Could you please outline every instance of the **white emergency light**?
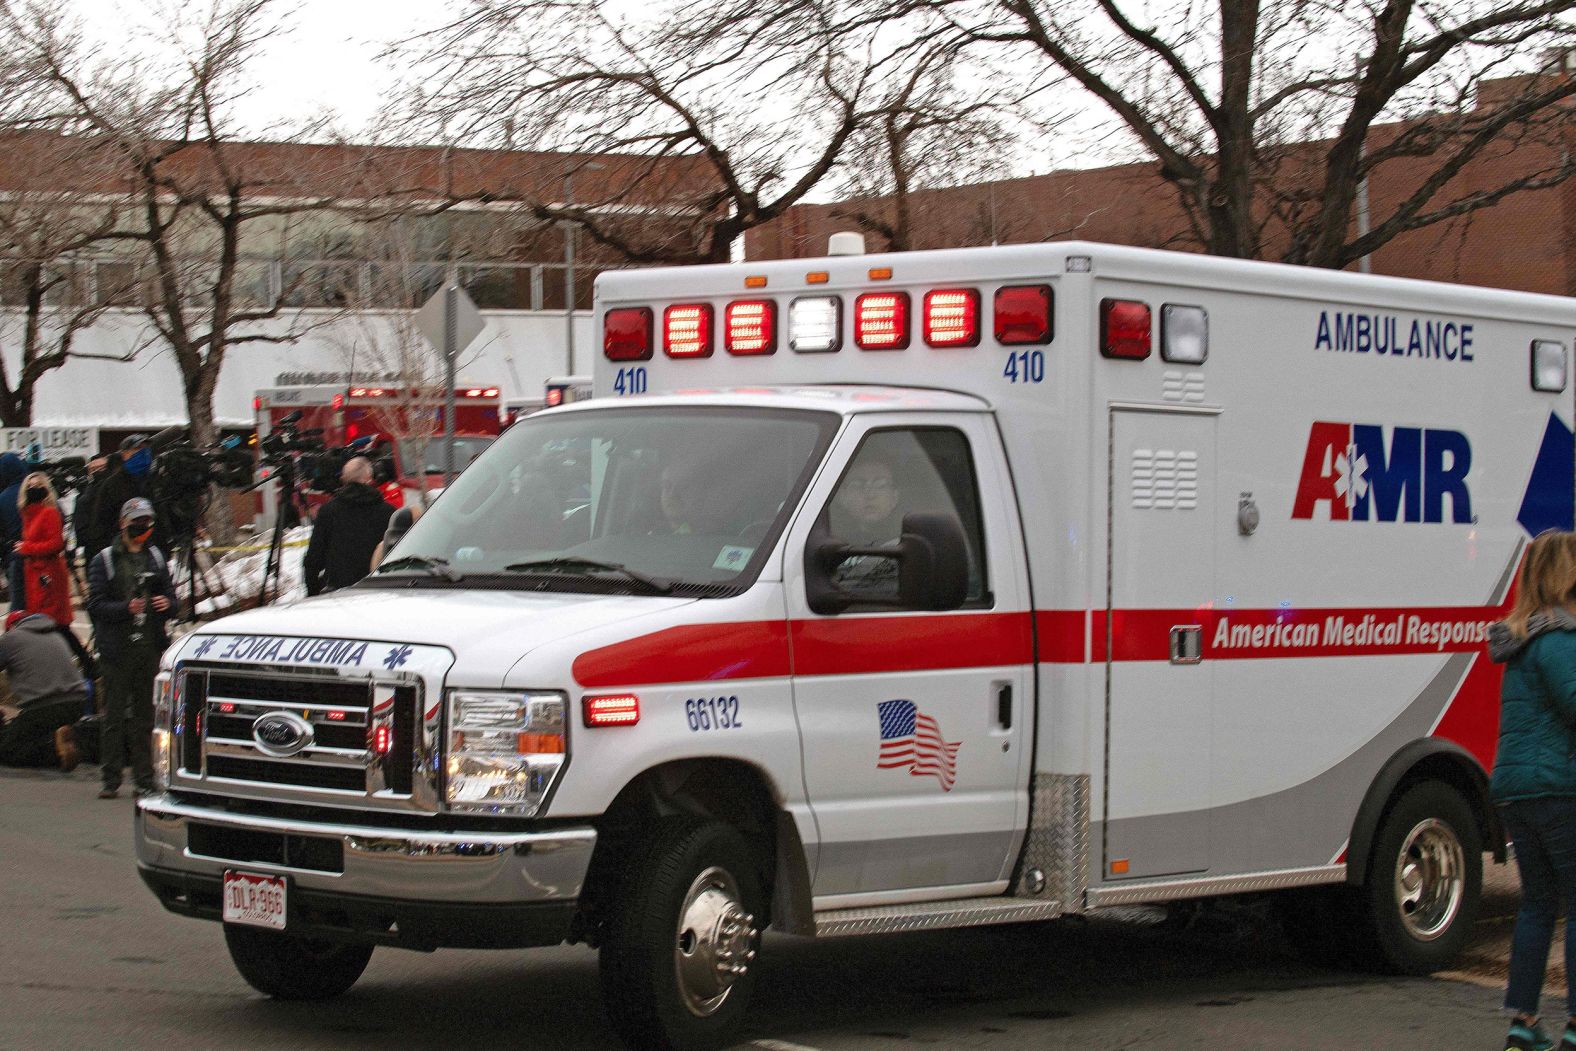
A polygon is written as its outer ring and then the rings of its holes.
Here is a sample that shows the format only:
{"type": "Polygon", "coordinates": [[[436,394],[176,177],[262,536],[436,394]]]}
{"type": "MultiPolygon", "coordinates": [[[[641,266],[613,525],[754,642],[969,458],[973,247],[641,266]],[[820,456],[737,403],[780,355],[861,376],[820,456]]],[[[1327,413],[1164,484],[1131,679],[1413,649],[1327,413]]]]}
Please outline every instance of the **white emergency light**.
{"type": "Polygon", "coordinates": [[[1167,362],[1199,365],[1205,362],[1208,352],[1208,320],[1206,310],[1202,307],[1171,304],[1163,304],[1161,314],[1161,351],[1163,360],[1167,362]]]}
{"type": "Polygon", "coordinates": [[[836,296],[806,296],[793,299],[789,311],[789,347],[797,353],[835,352],[841,348],[841,299],[836,296]]]}
{"type": "Polygon", "coordinates": [[[1566,349],[1563,343],[1550,340],[1534,340],[1531,345],[1531,376],[1533,389],[1537,391],[1558,392],[1565,390],[1567,380],[1567,368],[1566,349]]]}

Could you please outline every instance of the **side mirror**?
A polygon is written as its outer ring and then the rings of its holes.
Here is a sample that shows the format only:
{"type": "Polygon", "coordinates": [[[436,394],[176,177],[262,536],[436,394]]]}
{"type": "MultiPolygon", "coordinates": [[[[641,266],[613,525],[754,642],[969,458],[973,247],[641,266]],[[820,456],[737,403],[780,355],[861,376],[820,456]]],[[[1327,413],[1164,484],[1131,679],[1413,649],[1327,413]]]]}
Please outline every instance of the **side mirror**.
{"type": "Polygon", "coordinates": [[[807,600],[812,611],[825,615],[841,613],[854,604],[937,611],[956,609],[966,600],[968,588],[968,566],[967,543],[960,521],[955,515],[938,513],[914,513],[903,517],[902,535],[896,544],[859,549],[831,538],[823,524],[818,524],[811,534],[806,557],[807,600]],[[896,563],[896,594],[870,594],[842,586],[836,580],[837,569],[852,557],[890,560],[896,563]]]}

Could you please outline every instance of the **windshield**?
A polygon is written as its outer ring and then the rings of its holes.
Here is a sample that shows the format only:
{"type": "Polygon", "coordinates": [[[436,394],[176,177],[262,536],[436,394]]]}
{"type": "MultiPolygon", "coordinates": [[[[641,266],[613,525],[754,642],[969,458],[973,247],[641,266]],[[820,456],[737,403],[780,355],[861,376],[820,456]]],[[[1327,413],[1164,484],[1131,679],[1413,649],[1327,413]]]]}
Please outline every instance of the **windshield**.
{"type": "Polygon", "coordinates": [[[421,576],[428,582],[488,576],[518,578],[522,587],[645,593],[682,591],[721,593],[752,580],[832,438],[838,417],[820,412],[727,408],[619,408],[524,418],[496,441],[413,527],[387,559],[379,576],[421,576]],[[433,573],[434,560],[440,560],[445,572],[433,573]]]}
{"type": "MultiPolygon", "coordinates": [[[[403,438],[398,441],[399,462],[404,475],[443,473],[445,469],[444,458],[444,440],[440,435],[428,438],[403,438]]],[[[454,471],[458,473],[464,470],[496,440],[491,436],[459,436],[452,439],[454,450],[454,471]]]]}

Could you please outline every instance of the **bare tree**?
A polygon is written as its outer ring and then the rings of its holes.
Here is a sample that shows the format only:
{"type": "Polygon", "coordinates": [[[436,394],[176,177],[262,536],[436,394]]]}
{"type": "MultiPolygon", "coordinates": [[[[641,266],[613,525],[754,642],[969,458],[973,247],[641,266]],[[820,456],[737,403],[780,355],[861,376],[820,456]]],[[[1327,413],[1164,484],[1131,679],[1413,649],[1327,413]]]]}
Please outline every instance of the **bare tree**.
{"type": "Polygon", "coordinates": [[[183,58],[171,68],[160,69],[101,54],[49,4],[0,8],[0,25],[55,104],[54,119],[116,155],[118,200],[127,220],[113,236],[143,246],[150,288],[142,303],[144,315],[180,368],[193,440],[203,445],[215,441],[214,394],[227,352],[242,345],[292,342],[304,335],[299,316],[286,316],[283,298],[268,286],[266,264],[247,260],[247,245],[276,229],[281,217],[326,208],[352,176],[316,168],[261,168],[243,142],[232,111],[235,98],[244,90],[248,64],[277,30],[270,18],[272,0],[218,0],[193,23],[177,12],[168,32],[183,58]]]}
{"type": "Polygon", "coordinates": [[[626,260],[658,262],[726,261],[738,236],[798,203],[826,177],[864,115],[874,67],[883,60],[875,27],[861,36],[834,20],[834,0],[808,0],[786,15],[765,12],[746,0],[694,7],[658,17],[621,17],[596,0],[476,0],[470,13],[424,41],[430,58],[447,66],[437,91],[419,101],[426,112],[438,114],[449,135],[510,147],[522,141],[571,155],[513,187],[511,192],[541,219],[574,222],[597,244],[626,260]]]}
{"type": "Polygon", "coordinates": [[[1526,58],[1571,47],[1574,0],[1464,0],[1440,7],[1404,0],[1223,0],[1205,9],[1179,4],[1141,16],[1113,0],[914,0],[906,5],[872,5],[870,17],[909,17],[916,9],[947,18],[963,40],[999,45],[1063,75],[1099,102],[1174,187],[1194,240],[1209,253],[1342,268],[1405,233],[1492,205],[1514,193],[1556,185],[1576,173],[1576,159],[1556,141],[1568,126],[1575,82],[1565,71],[1507,79],[1507,72],[1535,73],[1526,58]],[[1550,144],[1543,161],[1488,186],[1473,181],[1473,163],[1509,145],[1540,139],[1550,144]],[[1357,222],[1364,181],[1382,170],[1404,189],[1363,225],[1357,222]]]}
{"type": "MultiPolygon", "coordinates": [[[[884,71],[869,113],[850,138],[836,172],[843,202],[833,208],[832,214],[880,237],[891,252],[937,244],[916,228],[916,206],[923,191],[1002,178],[1014,172],[1018,145],[1028,136],[1038,138],[1050,134],[1056,122],[1032,107],[1044,84],[1022,83],[1012,70],[978,60],[958,38],[913,32],[916,43],[884,71]]],[[[974,235],[966,243],[988,243],[997,239],[998,226],[988,214],[972,225],[974,235]]],[[[938,216],[920,213],[922,231],[934,231],[938,216]]],[[[947,224],[950,237],[959,235],[956,222],[947,224]]]]}
{"type": "Polygon", "coordinates": [[[111,308],[134,300],[133,267],[90,257],[94,250],[107,250],[121,218],[113,204],[85,203],[75,190],[61,187],[58,172],[104,173],[116,163],[101,144],[40,131],[13,132],[3,138],[8,159],[0,196],[0,305],[8,308],[0,317],[0,339],[17,348],[16,370],[0,359],[0,424],[7,426],[31,425],[36,386],[46,374],[64,365],[71,356],[90,356],[77,351],[76,338],[111,308]]]}

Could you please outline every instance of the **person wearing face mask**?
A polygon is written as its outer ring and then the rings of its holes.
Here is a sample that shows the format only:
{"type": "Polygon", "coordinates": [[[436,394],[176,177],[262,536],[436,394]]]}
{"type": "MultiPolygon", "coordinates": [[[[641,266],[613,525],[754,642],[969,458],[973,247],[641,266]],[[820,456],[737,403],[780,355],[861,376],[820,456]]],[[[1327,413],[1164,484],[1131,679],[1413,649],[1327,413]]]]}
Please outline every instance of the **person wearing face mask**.
{"type": "Polygon", "coordinates": [[[163,552],[151,542],[156,524],[152,504],[143,497],[130,499],[120,508],[120,530],[113,543],[97,555],[90,564],[88,609],[97,638],[104,676],[104,710],[101,728],[103,787],[99,798],[116,798],[125,765],[131,765],[137,795],[154,790],[151,754],[153,691],[160,655],[168,640],[164,626],[176,603],[174,586],[163,552]]]}
{"type": "MultiPolygon", "coordinates": [[[[111,457],[94,491],[93,524],[87,535],[98,538],[101,545],[109,545],[120,531],[119,514],[126,501],[137,497],[152,498],[150,474],[154,458],[147,434],[134,434],[121,441],[119,454],[111,457]]],[[[163,534],[156,531],[153,542],[161,548],[165,547],[163,534]]]]}
{"type": "Polygon", "coordinates": [[[13,604],[32,612],[44,613],[57,624],[69,627],[73,619],[68,570],[64,554],[65,546],[63,522],[54,490],[47,475],[41,471],[26,475],[20,490],[19,505],[22,528],[21,538],[13,550],[22,565],[23,601],[14,598],[13,604]]]}

